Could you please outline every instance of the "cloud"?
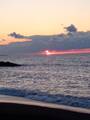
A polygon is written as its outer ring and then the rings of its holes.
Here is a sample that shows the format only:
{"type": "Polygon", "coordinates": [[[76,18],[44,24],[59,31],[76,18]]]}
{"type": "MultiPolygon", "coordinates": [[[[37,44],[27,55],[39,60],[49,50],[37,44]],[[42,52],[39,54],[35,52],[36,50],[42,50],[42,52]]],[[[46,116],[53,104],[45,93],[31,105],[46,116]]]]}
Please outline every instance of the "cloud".
{"type": "MultiPolygon", "coordinates": [[[[4,51],[9,53],[10,54],[12,53],[13,55],[13,52],[22,54],[26,53],[35,52],[46,50],[48,49],[49,50],[61,50],[76,49],[90,48],[90,31],[85,31],[87,32],[81,31],[77,31],[77,28],[76,30],[72,30],[74,31],[73,34],[62,34],[54,35],[42,36],[38,35],[30,36],[25,36],[18,34],[14,32],[15,33],[13,33],[9,35],[13,37],[11,38],[10,39],[11,41],[9,42],[13,41],[14,43],[11,44],[11,43],[7,45],[7,48],[6,46],[0,47],[0,53],[4,52],[4,51]],[[23,41],[24,39],[20,39],[22,38],[26,38],[25,39],[25,41],[23,41]],[[19,37],[18,38],[18,39],[15,38],[19,37]],[[31,41],[32,39],[32,43],[31,41]],[[19,42],[20,41],[22,42],[19,42]],[[6,48],[8,49],[5,49],[6,48]]],[[[72,28],[72,25],[68,26],[72,28]]],[[[73,32],[68,32],[71,33],[73,32]]],[[[9,38],[7,39],[8,40],[9,40],[9,38]]],[[[72,31],[71,29],[70,31],[72,31]]]]}
{"type": "Polygon", "coordinates": [[[67,30],[65,31],[72,33],[73,32],[77,32],[77,27],[76,29],[75,25],[72,24],[69,26],[63,28],[67,30]]]}
{"type": "Polygon", "coordinates": [[[18,34],[15,32],[11,33],[7,36],[15,37],[14,38],[22,39],[26,38],[24,35],[18,34]]]}
{"type": "Polygon", "coordinates": [[[0,36],[0,46],[2,46],[11,44],[15,43],[14,44],[19,42],[23,43],[24,42],[29,42],[27,41],[31,42],[33,40],[31,39],[19,34],[17,34],[14,32],[12,33],[11,33],[7,36],[8,35],[4,35],[0,36]]]}
{"type": "Polygon", "coordinates": [[[0,37],[0,42],[5,41],[7,41],[5,39],[1,39],[0,37]]]}

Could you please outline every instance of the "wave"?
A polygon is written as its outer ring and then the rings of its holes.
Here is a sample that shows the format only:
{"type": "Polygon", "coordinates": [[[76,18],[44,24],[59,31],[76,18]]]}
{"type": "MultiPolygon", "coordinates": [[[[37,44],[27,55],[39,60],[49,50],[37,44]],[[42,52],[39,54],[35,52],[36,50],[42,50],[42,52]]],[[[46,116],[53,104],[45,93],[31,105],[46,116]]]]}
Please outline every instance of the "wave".
{"type": "Polygon", "coordinates": [[[32,91],[24,89],[25,90],[10,88],[6,88],[2,87],[4,88],[0,88],[0,94],[2,95],[6,95],[15,96],[22,97],[35,100],[47,102],[52,103],[67,105],[77,107],[87,108],[90,109],[90,97],[78,97],[67,95],[55,94],[51,94],[39,91],[39,90],[32,91]]]}

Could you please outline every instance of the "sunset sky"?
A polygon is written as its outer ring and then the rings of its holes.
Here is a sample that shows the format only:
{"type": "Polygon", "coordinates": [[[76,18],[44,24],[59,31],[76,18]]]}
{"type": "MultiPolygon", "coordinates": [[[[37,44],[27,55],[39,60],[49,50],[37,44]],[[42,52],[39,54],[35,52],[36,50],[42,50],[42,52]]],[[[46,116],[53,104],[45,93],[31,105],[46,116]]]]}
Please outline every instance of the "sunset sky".
{"type": "Polygon", "coordinates": [[[0,35],[3,34],[8,34],[15,31],[16,32],[25,35],[41,35],[57,34],[63,32],[65,32],[64,31],[63,27],[73,24],[77,26],[78,30],[83,31],[85,31],[90,30],[90,0],[0,0],[0,35]]]}

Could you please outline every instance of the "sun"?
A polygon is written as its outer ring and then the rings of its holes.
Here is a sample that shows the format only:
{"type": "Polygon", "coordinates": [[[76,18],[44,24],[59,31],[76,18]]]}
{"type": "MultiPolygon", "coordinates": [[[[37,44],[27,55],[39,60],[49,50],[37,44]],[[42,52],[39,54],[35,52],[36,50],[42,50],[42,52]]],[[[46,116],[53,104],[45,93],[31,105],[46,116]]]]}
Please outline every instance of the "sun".
{"type": "Polygon", "coordinates": [[[50,53],[47,49],[45,52],[46,55],[50,55],[50,53]]]}

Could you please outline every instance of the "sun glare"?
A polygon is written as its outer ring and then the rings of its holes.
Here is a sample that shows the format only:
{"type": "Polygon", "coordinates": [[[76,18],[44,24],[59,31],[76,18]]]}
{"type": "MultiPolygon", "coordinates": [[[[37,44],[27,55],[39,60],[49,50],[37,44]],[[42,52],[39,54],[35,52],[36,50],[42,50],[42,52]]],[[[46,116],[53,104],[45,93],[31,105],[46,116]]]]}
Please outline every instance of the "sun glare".
{"type": "Polygon", "coordinates": [[[38,53],[38,54],[47,55],[45,56],[54,55],[58,55],[71,54],[84,54],[82,53],[86,54],[84,53],[90,53],[90,48],[86,48],[88,49],[78,49],[64,50],[55,51],[51,50],[53,51],[46,50],[38,53]]]}
{"type": "Polygon", "coordinates": [[[46,55],[50,55],[51,54],[47,49],[45,52],[46,55]]]}

